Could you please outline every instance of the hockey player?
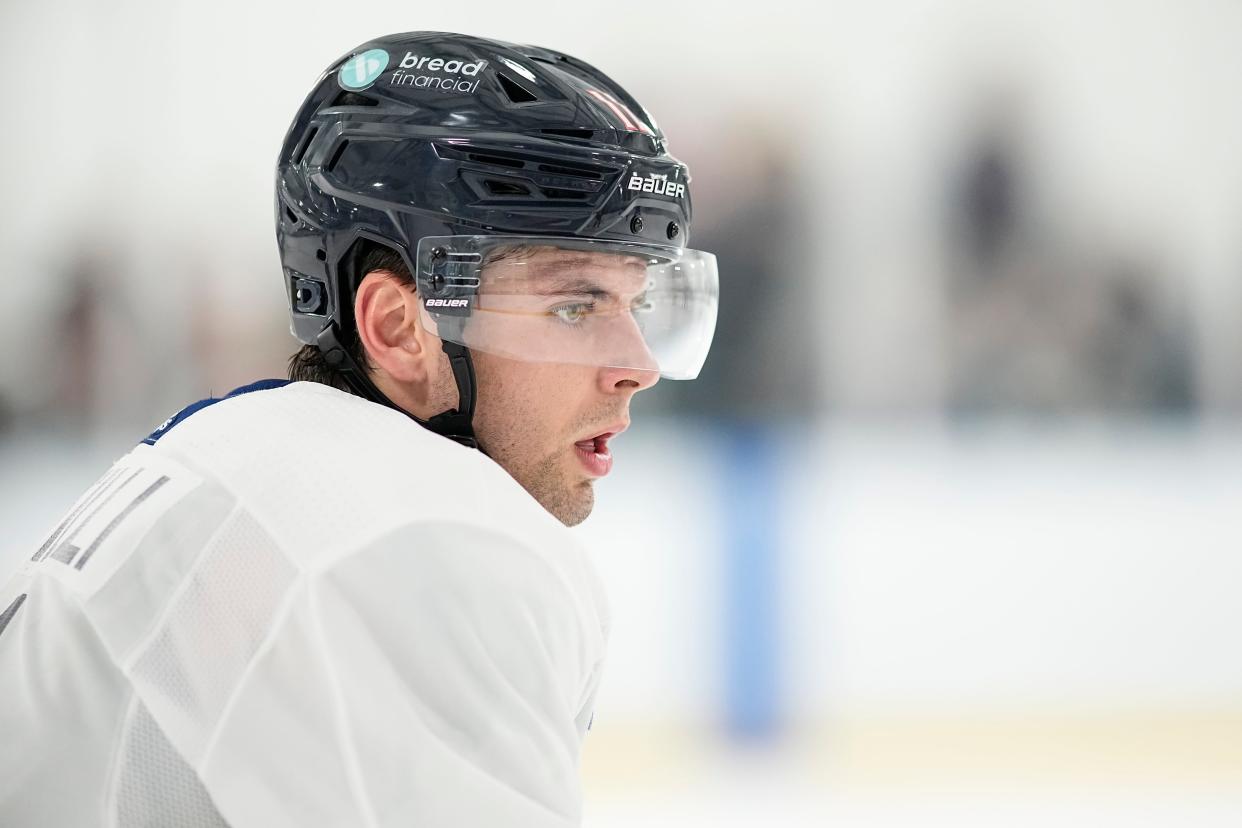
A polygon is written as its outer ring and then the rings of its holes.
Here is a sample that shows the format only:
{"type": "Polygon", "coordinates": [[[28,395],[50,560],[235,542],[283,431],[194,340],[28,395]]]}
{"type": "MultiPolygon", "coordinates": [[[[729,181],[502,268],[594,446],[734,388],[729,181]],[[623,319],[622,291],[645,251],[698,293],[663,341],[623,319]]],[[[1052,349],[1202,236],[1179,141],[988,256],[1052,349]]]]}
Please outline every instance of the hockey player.
{"type": "Polygon", "coordinates": [[[594,482],[611,468],[610,440],[629,425],[629,400],[661,376],[692,379],[706,356],[716,322],[717,276],[714,257],[689,248],[689,176],[644,108],[599,71],[558,52],[450,34],[414,33],[379,38],[354,49],[326,71],[297,113],[279,156],[276,186],[277,235],[298,351],[286,380],[264,380],[182,410],[116,463],[70,510],[0,595],[0,669],[7,691],[0,709],[0,824],[7,826],[567,826],[580,822],[579,749],[592,717],[609,624],[604,598],[587,560],[566,529],[591,512],[594,482]]]}

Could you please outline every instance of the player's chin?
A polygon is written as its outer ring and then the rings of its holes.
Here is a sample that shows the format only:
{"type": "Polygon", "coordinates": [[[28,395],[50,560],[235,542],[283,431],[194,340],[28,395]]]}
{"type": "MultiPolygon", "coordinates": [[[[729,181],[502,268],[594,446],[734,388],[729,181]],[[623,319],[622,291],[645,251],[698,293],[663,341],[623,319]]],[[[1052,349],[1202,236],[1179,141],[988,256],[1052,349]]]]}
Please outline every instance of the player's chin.
{"type": "Polygon", "coordinates": [[[549,509],[558,520],[568,527],[573,527],[585,521],[593,511],[595,500],[593,481],[589,479],[572,484],[563,499],[553,508],[549,509]]]}

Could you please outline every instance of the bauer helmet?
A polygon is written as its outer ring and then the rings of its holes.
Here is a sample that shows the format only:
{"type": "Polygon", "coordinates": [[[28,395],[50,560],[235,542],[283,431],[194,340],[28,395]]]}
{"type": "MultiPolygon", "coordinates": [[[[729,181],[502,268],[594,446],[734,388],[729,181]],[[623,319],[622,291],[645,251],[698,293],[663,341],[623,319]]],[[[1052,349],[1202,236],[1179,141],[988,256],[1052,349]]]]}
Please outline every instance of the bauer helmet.
{"type": "Polygon", "coordinates": [[[459,406],[420,423],[435,431],[473,446],[474,374],[470,350],[494,352],[509,358],[647,369],[676,380],[696,377],[710,347],[716,321],[718,282],[715,256],[689,248],[692,212],[687,167],[668,153],[664,135],[644,108],[610,78],[582,61],[559,52],[457,34],[418,32],[379,37],[353,49],[328,67],[298,111],[279,154],[275,199],[277,237],[295,337],[317,347],[357,394],[393,407],[343,346],[354,327],[353,302],[362,250],[374,243],[399,253],[414,278],[423,324],[441,339],[458,384],[459,406]]]}

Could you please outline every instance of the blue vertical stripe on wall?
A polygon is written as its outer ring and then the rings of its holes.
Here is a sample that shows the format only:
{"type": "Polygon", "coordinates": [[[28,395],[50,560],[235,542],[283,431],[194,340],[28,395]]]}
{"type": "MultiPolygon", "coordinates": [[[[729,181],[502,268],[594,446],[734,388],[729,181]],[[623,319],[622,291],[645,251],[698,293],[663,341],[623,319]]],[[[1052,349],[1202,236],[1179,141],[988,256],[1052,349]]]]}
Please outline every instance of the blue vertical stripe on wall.
{"type": "Polygon", "coordinates": [[[725,599],[724,606],[726,717],[729,733],[741,739],[758,742],[775,735],[779,724],[779,582],[781,502],[775,430],[756,424],[730,424],[724,428],[725,468],[720,483],[723,530],[725,599]]]}

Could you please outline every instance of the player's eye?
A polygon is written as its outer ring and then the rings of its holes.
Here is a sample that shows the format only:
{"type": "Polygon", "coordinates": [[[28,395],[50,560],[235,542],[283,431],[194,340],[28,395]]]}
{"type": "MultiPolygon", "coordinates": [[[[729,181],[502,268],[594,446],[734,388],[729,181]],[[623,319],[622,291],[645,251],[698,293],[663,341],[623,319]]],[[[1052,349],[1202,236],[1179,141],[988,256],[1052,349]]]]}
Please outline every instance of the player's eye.
{"type": "Polygon", "coordinates": [[[567,325],[576,325],[582,322],[594,307],[594,303],[572,303],[555,307],[550,311],[559,321],[567,325]]]}

